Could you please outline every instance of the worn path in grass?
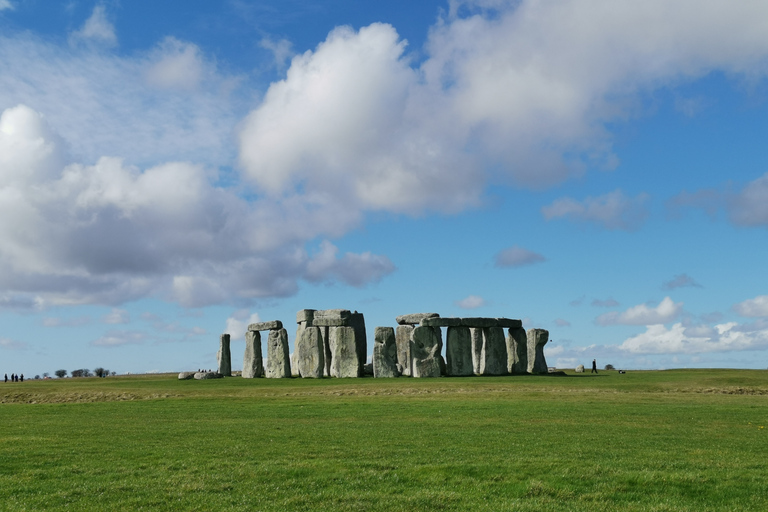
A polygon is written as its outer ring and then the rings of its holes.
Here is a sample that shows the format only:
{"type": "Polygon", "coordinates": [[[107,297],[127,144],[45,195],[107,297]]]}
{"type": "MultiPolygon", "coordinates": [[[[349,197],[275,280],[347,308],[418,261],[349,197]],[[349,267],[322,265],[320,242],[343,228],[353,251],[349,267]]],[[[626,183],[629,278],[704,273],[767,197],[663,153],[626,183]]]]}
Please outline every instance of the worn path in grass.
{"type": "Polygon", "coordinates": [[[174,376],[129,377],[35,382],[0,387],[0,510],[108,509],[113,510],[600,510],[768,510],[768,371],[696,370],[591,375],[446,379],[252,380],[177,381],[174,376]]]}

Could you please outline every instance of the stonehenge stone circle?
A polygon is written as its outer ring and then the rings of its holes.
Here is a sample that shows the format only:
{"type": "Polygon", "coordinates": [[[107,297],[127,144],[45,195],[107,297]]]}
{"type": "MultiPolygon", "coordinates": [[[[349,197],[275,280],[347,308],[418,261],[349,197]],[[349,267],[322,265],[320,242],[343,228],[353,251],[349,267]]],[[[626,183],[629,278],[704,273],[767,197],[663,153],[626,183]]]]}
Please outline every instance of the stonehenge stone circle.
{"type": "Polygon", "coordinates": [[[442,327],[452,327],[461,325],[462,319],[453,317],[444,318],[438,317],[431,317],[429,318],[424,318],[420,323],[421,326],[442,327]]]}
{"type": "Polygon", "coordinates": [[[503,328],[497,326],[482,328],[482,336],[483,340],[480,358],[480,375],[503,375],[507,374],[507,356],[506,343],[504,335],[503,328]]]}
{"type": "Polygon", "coordinates": [[[180,372],[178,376],[178,380],[187,380],[194,379],[195,373],[197,372],[180,372]]]}
{"type": "Polygon", "coordinates": [[[396,317],[396,321],[398,325],[412,325],[414,326],[420,324],[420,322],[426,318],[430,318],[439,317],[439,314],[435,313],[415,313],[403,315],[396,317]]]}
{"type": "Polygon", "coordinates": [[[450,376],[470,376],[474,374],[472,351],[471,333],[469,328],[465,326],[449,326],[447,330],[446,341],[446,374],[450,376]]]}
{"type": "Polygon", "coordinates": [[[230,340],[230,334],[222,334],[220,337],[220,347],[217,355],[218,373],[227,376],[231,376],[231,363],[230,340]]]}
{"type": "Polygon", "coordinates": [[[481,328],[494,327],[498,326],[498,320],[495,318],[484,318],[461,318],[461,325],[466,326],[473,328],[481,328]]]}
{"type": "Polygon", "coordinates": [[[291,361],[289,351],[288,337],[286,329],[270,330],[267,341],[267,353],[266,378],[287,378],[292,376],[291,365],[291,361]]]}
{"type": "Polygon", "coordinates": [[[278,320],[273,321],[254,323],[249,325],[247,331],[259,331],[278,330],[283,328],[282,322],[278,320]]]}
{"type": "Polygon", "coordinates": [[[537,374],[548,373],[548,369],[544,354],[543,349],[549,338],[549,331],[542,329],[531,329],[527,331],[528,359],[528,373],[537,374]]]}
{"type": "Polygon", "coordinates": [[[324,352],[322,334],[320,328],[315,326],[311,326],[303,330],[300,337],[296,342],[295,355],[299,373],[302,378],[320,378],[324,376],[324,352]]]}
{"type": "Polygon", "coordinates": [[[508,358],[507,361],[507,366],[509,374],[526,374],[528,371],[528,356],[527,335],[525,330],[521,327],[517,328],[509,328],[506,340],[508,358]]]}
{"type": "Polygon", "coordinates": [[[373,370],[373,376],[379,378],[387,378],[398,377],[400,373],[397,368],[398,363],[397,348],[394,329],[391,327],[376,327],[374,335],[373,356],[372,360],[373,370]]]}
{"type": "Polygon", "coordinates": [[[442,372],[440,363],[442,344],[439,333],[439,328],[422,326],[414,328],[411,341],[412,371],[412,376],[417,378],[428,377],[440,377],[442,372]],[[438,329],[437,333],[434,329],[438,329]]]}
{"type": "Polygon", "coordinates": [[[411,339],[414,328],[413,325],[406,324],[404,325],[398,325],[396,331],[396,342],[398,363],[403,367],[402,374],[409,376],[411,375],[410,369],[411,367],[411,339]]]}
{"type": "Polygon", "coordinates": [[[333,344],[331,375],[332,377],[346,378],[363,377],[363,365],[360,364],[357,351],[356,336],[355,329],[350,326],[340,326],[333,329],[333,344]]]}
{"type": "Polygon", "coordinates": [[[254,330],[249,330],[245,335],[245,349],[243,363],[241,378],[258,378],[264,376],[263,357],[260,331],[254,330]]]}

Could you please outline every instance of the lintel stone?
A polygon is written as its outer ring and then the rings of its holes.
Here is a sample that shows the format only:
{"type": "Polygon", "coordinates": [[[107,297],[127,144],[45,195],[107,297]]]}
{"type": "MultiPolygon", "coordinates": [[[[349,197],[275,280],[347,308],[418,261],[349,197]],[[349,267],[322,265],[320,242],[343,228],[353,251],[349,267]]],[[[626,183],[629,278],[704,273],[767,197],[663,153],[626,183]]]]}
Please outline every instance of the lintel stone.
{"type": "Polygon", "coordinates": [[[278,330],[283,328],[283,324],[279,319],[274,321],[269,321],[265,322],[253,323],[248,326],[248,331],[261,331],[278,330]]]}
{"type": "Polygon", "coordinates": [[[457,317],[449,317],[445,318],[437,317],[433,317],[431,318],[426,318],[422,319],[420,324],[421,326],[442,327],[453,327],[462,325],[462,319],[457,317]]]}
{"type": "Polygon", "coordinates": [[[477,317],[473,318],[461,318],[461,325],[473,328],[483,328],[498,327],[498,320],[495,318],[490,318],[477,317]]]}
{"type": "Polygon", "coordinates": [[[522,327],[522,321],[518,319],[502,318],[497,318],[497,326],[504,328],[518,328],[522,327]]]}
{"type": "Polygon", "coordinates": [[[434,318],[439,317],[439,313],[415,313],[403,315],[396,317],[396,322],[400,325],[418,325],[423,319],[428,318],[434,318]]]}

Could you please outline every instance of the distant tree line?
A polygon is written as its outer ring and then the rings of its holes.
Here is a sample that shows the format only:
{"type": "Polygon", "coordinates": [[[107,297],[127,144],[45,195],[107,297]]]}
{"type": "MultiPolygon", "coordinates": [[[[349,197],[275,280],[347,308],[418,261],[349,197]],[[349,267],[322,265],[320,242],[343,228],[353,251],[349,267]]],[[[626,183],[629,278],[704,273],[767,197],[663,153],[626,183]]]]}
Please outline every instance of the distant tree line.
{"type": "MultiPolygon", "coordinates": [[[[90,377],[94,376],[102,378],[111,375],[116,375],[116,372],[111,372],[107,369],[99,367],[92,371],[88,369],[80,369],[74,370],[70,372],[71,377],[90,377]]],[[[68,374],[67,370],[59,369],[53,373],[59,378],[64,378],[68,374]]]]}

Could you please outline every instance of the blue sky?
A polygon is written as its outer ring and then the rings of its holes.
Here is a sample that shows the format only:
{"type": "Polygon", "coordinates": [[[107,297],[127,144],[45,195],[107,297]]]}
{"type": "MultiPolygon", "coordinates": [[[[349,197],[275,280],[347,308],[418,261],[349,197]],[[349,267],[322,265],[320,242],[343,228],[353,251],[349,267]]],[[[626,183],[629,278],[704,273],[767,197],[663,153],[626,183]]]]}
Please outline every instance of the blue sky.
{"type": "Polygon", "coordinates": [[[397,314],[433,311],[445,316],[507,316],[551,332],[547,363],[567,368],[592,361],[628,368],[715,367],[768,367],[768,287],[765,272],[768,218],[768,8],[763,2],[474,0],[445,2],[263,1],[80,1],[0,0],[0,372],[33,374],[102,366],[118,372],[177,371],[214,366],[219,334],[231,332],[237,368],[248,322],[282,319],[293,343],[295,313],[300,309],[345,308],[364,312],[370,338],[376,326],[394,326],[397,314]]]}

